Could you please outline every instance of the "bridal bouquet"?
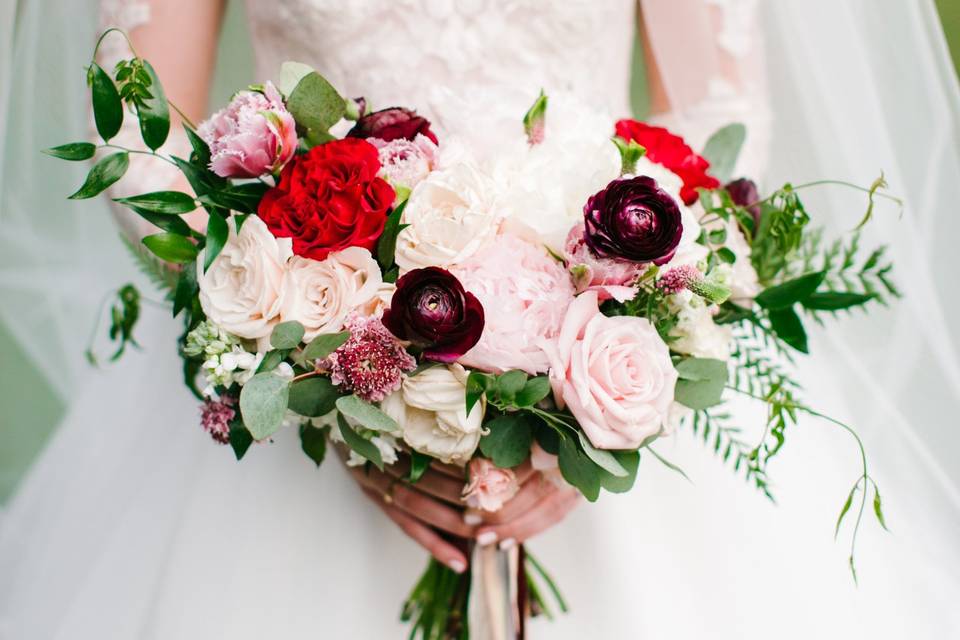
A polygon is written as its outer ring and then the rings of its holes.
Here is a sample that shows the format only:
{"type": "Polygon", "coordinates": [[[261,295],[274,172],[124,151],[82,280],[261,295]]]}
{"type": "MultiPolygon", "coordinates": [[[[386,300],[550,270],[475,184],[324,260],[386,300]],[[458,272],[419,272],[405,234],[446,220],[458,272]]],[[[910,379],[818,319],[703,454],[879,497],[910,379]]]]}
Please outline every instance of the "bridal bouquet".
{"type": "MultiPolygon", "coordinates": [[[[134,56],[109,73],[93,62],[88,71],[96,128],[104,144],[74,143],[47,150],[59,159],[87,160],[104,151],[73,199],[96,197],[123,177],[132,153],[148,153],[179,168],[194,192],[160,191],[115,199],[158,229],[143,239],[139,259],[168,291],[174,314],[186,323],[180,346],[186,383],[202,401],[200,425],[215,442],[230,446],[238,459],[283,428],[298,428],[304,453],[319,465],[331,441],[342,449],[349,465],[383,468],[404,461],[403,482],[414,484],[432,463],[462,469],[464,506],[495,512],[519,490],[516,469],[529,461],[548,481],[573,485],[588,500],[631,489],[642,456],[673,466],[654,451],[656,440],[681,428],[691,429],[762,492],[771,495],[766,469],[800,413],[820,415],[801,402],[788,368],[794,354],[809,351],[803,321],[827,322],[839,312],[897,295],[880,248],[861,259],[855,233],[847,242],[823,243],[798,194],[806,185],[784,187],[762,197],[750,179],[729,180],[744,132],[738,124],[717,132],[700,156],[672,132],[632,120],[606,121],[566,96],[540,96],[510,124],[494,157],[484,157],[405,106],[375,110],[362,99],[345,99],[319,73],[299,63],[285,63],[278,82],[249,87],[198,127],[185,119],[190,157],[160,155],[170,128],[170,105],[149,62],[134,56]],[[728,394],[747,395],[768,406],[768,420],[761,439],[749,443],[722,408],[728,394]],[[126,118],[136,118],[145,148],[130,149],[111,144],[126,118]],[[182,216],[200,208],[206,216],[192,226],[182,216]]],[[[467,637],[467,578],[433,561],[403,611],[424,638],[467,637]]],[[[120,289],[109,329],[121,352],[133,339],[140,294],[130,285],[120,289]]],[[[529,559],[522,583],[529,611],[550,612],[545,594],[557,591],[538,563],[529,559]]],[[[869,494],[882,524],[880,496],[865,466],[843,507],[842,519],[859,493],[858,527],[869,494]]],[[[869,187],[868,218],[882,180],[869,187]]]]}

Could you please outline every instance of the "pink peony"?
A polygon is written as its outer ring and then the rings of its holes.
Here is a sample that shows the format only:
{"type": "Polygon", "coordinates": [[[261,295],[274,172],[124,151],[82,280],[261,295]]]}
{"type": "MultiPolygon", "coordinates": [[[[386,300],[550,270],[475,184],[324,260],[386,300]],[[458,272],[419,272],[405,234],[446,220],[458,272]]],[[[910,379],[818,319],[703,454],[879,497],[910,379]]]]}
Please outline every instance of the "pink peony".
{"type": "Polygon", "coordinates": [[[595,255],[588,246],[584,238],[585,227],[582,222],[570,229],[565,245],[565,253],[578,293],[589,290],[598,292],[600,301],[613,298],[621,302],[634,298],[638,290],[632,285],[643,272],[646,266],[634,262],[612,258],[601,258],[595,255]]]}
{"type": "Polygon", "coordinates": [[[351,334],[350,338],[323,362],[322,366],[330,371],[332,382],[345,390],[352,391],[359,397],[376,403],[400,388],[404,373],[416,368],[416,361],[390,333],[376,317],[353,316],[345,325],[351,334]]]}
{"type": "Polygon", "coordinates": [[[402,138],[395,139],[388,142],[378,138],[368,138],[367,141],[375,146],[378,150],[381,167],[379,175],[396,187],[401,186],[411,190],[425,178],[431,171],[437,167],[439,155],[439,148],[435,143],[423,134],[417,134],[413,141],[402,138]]]}
{"type": "Polygon", "coordinates": [[[491,512],[495,512],[501,509],[505,503],[514,497],[520,488],[514,470],[497,467],[488,459],[478,457],[471,460],[468,467],[469,475],[469,480],[463,491],[463,501],[471,508],[491,512]]]}
{"type": "Polygon", "coordinates": [[[224,396],[219,400],[206,399],[201,407],[201,426],[215,441],[221,444],[229,444],[229,438],[230,422],[234,419],[236,412],[234,408],[235,400],[229,396],[224,396]]]}
{"type": "Polygon", "coordinates": [[[479,299],[485,310],[485,326],[479,342],[458,360],[462,364],[487,371],[502,372],[512,369],[520,369],[532,374],[545,372],[549,367],[549,361],[542,347],[557,336],[566,309],[574,295],[573,285],[562,265],[548,254],[545,249],[515,236],[506,234],[497,237],[495,241],[452,269],[465,288],[479,299]]]}
{"type": "Polygon", "coordinates": [[[595,447],[602,449],[636,449],[648,438],[659,434],[667,419],[678,375],[672,363],[667,346],[647,319],[629,316],[606,317],[598,311],[598,293],[590,291],[580,295],[568,308],[560,334],[550,350],[550,378],[558,404],[567,406],[595,447]]]}
{"type": "Polygon", "coordinates": [[[298,142],[294,118],[286,109],[278,90],[268,81],[263,87],[262,92],[242,91],[236,94],[227,107],[217,112],[198,127],[197,132],[211,148],[210,169],[218,175],[227,178],[256,178],[265,174],[278,172],[294,155],[298,142]]]}

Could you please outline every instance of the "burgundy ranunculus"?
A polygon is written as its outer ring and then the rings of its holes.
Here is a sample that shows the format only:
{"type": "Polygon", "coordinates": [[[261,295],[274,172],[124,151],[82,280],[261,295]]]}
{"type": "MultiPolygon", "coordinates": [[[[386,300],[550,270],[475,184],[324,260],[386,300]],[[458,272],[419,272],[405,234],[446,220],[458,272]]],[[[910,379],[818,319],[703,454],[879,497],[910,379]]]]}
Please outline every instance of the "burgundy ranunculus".
{"type": "Polygon", "coordinates": [[[397,281],[390,307],[384,311],[382,321],[389,331],[399,338],[424,348],[423,357],[427,359],[447,363],[453,362],[475,345],[479,341],[484,325],[484,311],[480,302],[473,294],[466,292],[458,279],[446,270],[436,267],[428,267],[409,271],[397,281]]]}
{"type": "Polygon", "coordinates": [[[430,122],[424,117],[417,115],[415,111],[400,107],[392,107],[365,115],[359,119],[351,130],[347,133],[347,137],[368,138],[374,137],[388,142],[397,139],[405,139],[413,141],[419,133],[431,140],[434,144],[438,144],[438,139],[430,129],[430,122]]]}
{"type": "Polygon", "coordinates": [[[683,229],[680,209],[674,198],[660,188],[653,178],[645,176],[613,180],[607,187],[590,197],[584,208],[585,240],[592,253],[602,258],[618,258],[640,263],[664,264],[671,259],[680,241],[683,229]]]}
{"type": "Polygon", "coordinates": [[[760,197],[757,185],[751,180],[747,178],[740,178],[725,185],[725,188],[729,194],[734,204],[746,208],[751,215],[754,221],[755,228],[758,228],[761,215],[761,209],[759,203],[760,197]]]}

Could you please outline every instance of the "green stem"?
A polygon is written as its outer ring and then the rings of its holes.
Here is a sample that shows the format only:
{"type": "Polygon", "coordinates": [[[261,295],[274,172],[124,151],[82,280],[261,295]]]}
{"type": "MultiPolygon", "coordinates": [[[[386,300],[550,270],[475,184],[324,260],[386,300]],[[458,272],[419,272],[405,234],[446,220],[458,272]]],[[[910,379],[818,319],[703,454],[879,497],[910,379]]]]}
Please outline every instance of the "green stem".
{"type": "Polygon", "coordinates": [[[153,151],[140,150],[127,148],[122,146],[107,143],[99,146],[102,148],[108,148],[115,149],[131,153],[151,156],[164,161],[176,167],[176,163],[168,158],[153,151]]]}
{"type": "Polygon", "coordinates": [[[119,28],[111,27],[103,32],[98,39],[94,49],[92,62],[96,63],[96,58],[101,45],[106,36],[113,32],[119,33],[126,41],[130,50],[134,57],[139,57],[127,33],[119,28]]]}

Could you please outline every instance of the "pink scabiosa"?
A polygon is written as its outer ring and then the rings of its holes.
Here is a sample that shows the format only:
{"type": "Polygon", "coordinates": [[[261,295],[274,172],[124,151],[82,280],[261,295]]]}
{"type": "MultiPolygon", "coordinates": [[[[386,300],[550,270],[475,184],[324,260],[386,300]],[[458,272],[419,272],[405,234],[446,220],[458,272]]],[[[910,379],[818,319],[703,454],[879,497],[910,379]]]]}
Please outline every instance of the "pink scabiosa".
{"type": "Polygon", "coordinates": [[[353,316],[345,325],[351,334],[350,338],[325,360],[322,366],[330,371],[331,381],[345,390],[351,391],[360,398],[376,403],[400,388],[404,373],[416,368],[416,361],[376,317],[353,316]]]}
{"type": "Polygon", "coordinates": [[[263,175],[279,171],[294,155],[298,142],[295,120],[286,108],[278,91],[271,82],[263,84],[262,91],[242,91],[236,94],[227,107],[215,113],[212,117],[200,124],[197,131],[201,138],[209,145],[211,153],[210,168],[217,175],[227,178],[257,178],[263,175]]]}
{"type": "Polygon", "coordinates": [[[206,399],[201,407],[201,426],[211,437],[215,441],[221,444],[229,444],[229,437],[230,423],[236,415],[234,398],[230,396],[223,396],[218,400],[206,399]]]}

